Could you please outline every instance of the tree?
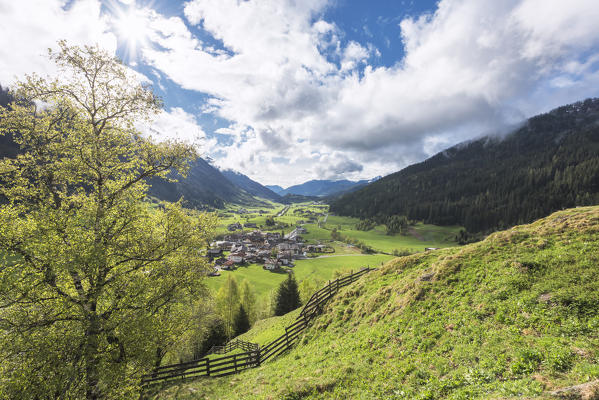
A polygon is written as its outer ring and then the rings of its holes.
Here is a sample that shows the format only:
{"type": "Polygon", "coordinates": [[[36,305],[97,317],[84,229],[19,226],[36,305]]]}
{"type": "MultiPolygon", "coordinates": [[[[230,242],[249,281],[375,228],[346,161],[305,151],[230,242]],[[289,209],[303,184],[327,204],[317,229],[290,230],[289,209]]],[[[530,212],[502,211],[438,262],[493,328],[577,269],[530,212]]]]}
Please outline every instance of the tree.
{"type": "Polygon", "coordinates": [[[201,338],[203,339],[198,343],[198,348],[194,350],[193,359],[198,359],[204,357],[210,350],[214,346],[218,346],[222,345],[226,343],[227,339],[226,329],[224,321],[220,318],[214,318],[207,323],[205,335],[201,338]]]}
{"type": "Polygon", "coordinates": [[[298,286],[293,273],[289,272],[286,280],[281,283],[277,292],[275,310],[275,315],[280,316],[298,308],[301,304],[298,286]]]}
{"type": "Polygon", "coordinates": [[[0,135],[10,134],[21,149],[17,158],[0,160],[0,193],[6,201],[0,206],[0,249],[5,255],[5,262],[0,270],[0,351],[3,361],[0,366],[0,398],[130,398],[135,396],[140,375],[156,364],[187,326],[186,300],[196,297],[207,266],[200,253],[214,224],[213,217],[184,210],[179,203],[151,209],[144,201],[148,187],[146,179],[165,176],[171,170],[184,174],[189,162],[198,156],[192,146],[174,142],[158,143],[140,133],[134,126],[160,112],[161,103],[149,88],[138,83],[125,66],[98,47],[70,47],[64,42],[59,42],[60,52],[49,52],[61,72],[59,80],[51,80],[32,75],[17,84],[13,93],[15,100],[8,109],[0,109],[0,135]]]}
{"type": "Polygon", "coordinates": [[[234,320],[240,301],[240,295],[237,281],[233,275],[227,274],[225,282],[222,287],[218,291],[216,297],[216,307],[225,324],[227,336],[230,340],[234,335],[234,320]]]}
{"type": "Polygon", "coordinates": [[[275,221],[273,217],[272,216],[268,216],[265,220],[265,222],[266,226],[271,227],[275,225],[275,221]]]}
{"type": "Polygon", "coordinates": [[[406,216],[393,215],[387,219],[386,226],[386,235],[392,235],[396,233],[405,233],[408,226],[408,220],[406,216]]]}
{"type": "Polygon", "coordinates": [[[256,321],[257,316],[256,303],[256,297],[252,288],[248,280],[244,279],[241,285],[240,296],[240,301],[248,315],[250,323],[251,324],[256,321]]]}
{"type": "Polygon", "coordinates": [[[234,328],[234,336],[240,335],[246,332],[250,329],[250,322],[248,314],[244,308],[243,304],[240,304],[237,312],[234,319],[233,330],[234,328]]]}

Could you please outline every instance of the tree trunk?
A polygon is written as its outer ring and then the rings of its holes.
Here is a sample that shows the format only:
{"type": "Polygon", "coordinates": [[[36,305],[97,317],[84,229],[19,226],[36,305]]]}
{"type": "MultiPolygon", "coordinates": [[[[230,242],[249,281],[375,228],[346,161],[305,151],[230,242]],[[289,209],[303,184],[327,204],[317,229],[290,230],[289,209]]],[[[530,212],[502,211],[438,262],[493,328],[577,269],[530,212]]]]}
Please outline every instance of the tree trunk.
{"type": "Polygon", "coordinates": [[[84,353],[86,378],[86,400],[97,400],[101,398],[99,382],[99,363],[98,356],[100,336],[100,321],[98,316],[95,311],[95,304],[92,311],[88,314],[88,323],[85,334],[86,338],[84,353]]]}

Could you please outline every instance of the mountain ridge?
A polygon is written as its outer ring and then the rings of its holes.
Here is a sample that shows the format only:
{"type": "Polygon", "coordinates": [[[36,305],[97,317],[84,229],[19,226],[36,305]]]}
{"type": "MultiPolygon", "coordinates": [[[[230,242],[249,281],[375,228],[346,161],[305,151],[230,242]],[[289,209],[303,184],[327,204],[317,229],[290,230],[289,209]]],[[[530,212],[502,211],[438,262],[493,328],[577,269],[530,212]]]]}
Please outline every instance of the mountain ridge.
{"type": "Polygon", "coordinates": [[[291,194],[307,196],[325,197],[344,193],[355,190],[369,183],[374,180],[367,180],[353,181],[344,179],[342,180],[324,180],[314,179],[303,183],[284,188],[278,185],[274,185],[266,186],[280,195],[291,194]]]}

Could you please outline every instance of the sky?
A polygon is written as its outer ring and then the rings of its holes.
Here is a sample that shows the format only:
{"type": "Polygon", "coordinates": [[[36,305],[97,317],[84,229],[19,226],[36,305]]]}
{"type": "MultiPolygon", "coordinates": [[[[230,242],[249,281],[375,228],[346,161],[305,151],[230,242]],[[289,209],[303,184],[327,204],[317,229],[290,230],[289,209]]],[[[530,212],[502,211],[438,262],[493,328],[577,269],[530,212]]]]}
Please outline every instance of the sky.
{"type": "Polygon", "coordinates": [[[151,126],[139,127],[158,138],[173,138],[197,144],[202,155],[220,168],[237,170],[264,184],[278,184],[285,187],[312,179],[365,179],[389,174],[451,146],[486,134],[505,134],[532,115],[599,94],[599,3],[595,0],[445,0],[438,1],[378,0],[33,0],[0,0],[0,84],[7,86],[31,72],[53,76],[56,72],[45,54],[63,38],[71,44],[97,44],[118,57],[164,99],[165,108],[151,126]]]}

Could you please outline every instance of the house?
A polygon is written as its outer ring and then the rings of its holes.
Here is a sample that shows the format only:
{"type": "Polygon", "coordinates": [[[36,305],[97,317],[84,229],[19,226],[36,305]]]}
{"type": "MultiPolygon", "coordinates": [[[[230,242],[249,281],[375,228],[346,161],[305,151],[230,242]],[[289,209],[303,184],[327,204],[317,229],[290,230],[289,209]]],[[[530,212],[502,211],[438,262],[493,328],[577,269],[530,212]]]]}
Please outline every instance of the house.
{"type": "Polygon", "coordinates": [[[235,264],[233,261],[229,260],[227,260],[221,267],[221,269],[226,270],[230,270],[234,268],[235,264]]]}
{"type": "Polygon", "coordinates": [[[257,227],[256,223],[245,223],[244,226],[246,228],[257,228],[257,227]]]}
{"type": "Polygon", "coordinates": [[[231,253],[238,253],[247,252],[248,250],[247,246],[246,246],[243,244],[233,244],[230,249],[231,253]]]}
{"type": "Polygon", "coordinates": [[[226,259],[221,257],[221,258],[216,259],[214,262],[215,266],[220,266],[224,265],[227,260],[226,259]]]}
{"type": "Polygon", "coordinates": [[[431,251],[438,250],[441,248],[432,247],[428,247],[424,249],[426,250],[424,251],[431,251]]]}
{"type": "Polygon", "coordinates": [[[288,243],[286,243],[282,242],[284,243],[280,243],[277,245],[277,249],[280,251],[286,251],[290,249],[290,244],[288,243]]]}
{"type": "Polygon", "coordinates": [[[237,223],[229,224],[227,227],[227,228],[229,231],[242,230],[243,228],[243,227],[239,222],[235,222],[237,223]]]}
{"type": "Polygon", "coordinates": [[[208,248],[207,255],[211,258],[218,257],[222,255],[222,249],[218,248],[210,248],[209,250],[208,248]]]}
{"type": "Polygon", "coordinates": [[[230,249],[233,244],[233,242],[225,240],[226,241],[217,241],[210,244],[211,248],[213,248],[217,247],[222,250],[230,249]]]}
{"type": "Polygon", "coordinates": [[[292,259],[292,255],[290,251],[283,251],[285,252],[280,252],[278,255],[278,261],[283,265],[287,265],[291,264],[292,259]]]}
{"type": "Polygon", "coordinates": [[[268,259],[265,263],[263,268],[269,270],[274,270],[279,269],[280,265],[278,261],[273,259],[268,259]]]}
{"type": "Polygon", "coordinates": [[[243,263],[245,258],[245,253],[243,252],[235,252],[237,253],[232,253],[228,256],[228,260],[231,261],[236,264],[243,263]]]}

